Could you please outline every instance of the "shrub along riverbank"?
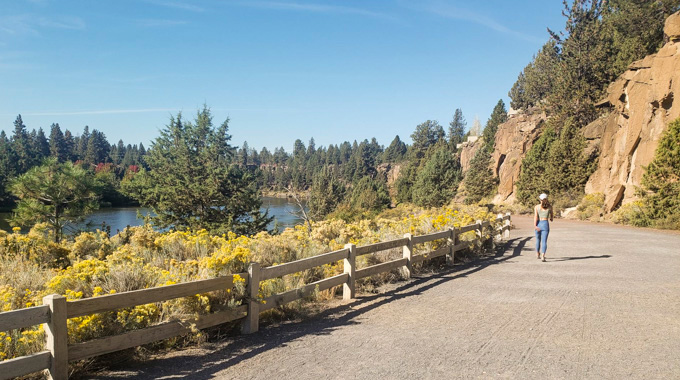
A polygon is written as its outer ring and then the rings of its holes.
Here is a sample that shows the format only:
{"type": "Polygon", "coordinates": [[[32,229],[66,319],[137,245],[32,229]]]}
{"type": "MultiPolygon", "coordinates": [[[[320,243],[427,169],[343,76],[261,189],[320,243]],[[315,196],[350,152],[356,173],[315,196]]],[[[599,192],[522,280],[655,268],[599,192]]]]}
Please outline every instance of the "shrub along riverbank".
{"type": "MultiPolygon", "coordinates": [[[[287,229],[277,236],[262,232],[253,236],[237,236],[231,233],[218,236],[209,235],[205,230],[157,232],[149,226],[133,227],[111,237],[101,231],[81,233],[71,241],[53,242],[45,225],[37,225],[27,234],[0,232],[0,312],[40,305],[43,295],[61,294],[72,300],[126,291],[167,285],[246,271],[248,263],[254,261],[266,266],[292,261],[339,249],[347,243],[362,245],[399,238],[408,233],[420,235],[473,223],[477,220],[488,220],[495,224],[495,214],[476,206],[454,206],[427,210],[411,206],[401,206],[385,212],[373,219],[350,223],[338,219],[314,223],[310,231],[304,225],[287,229]]],[[[172,319],[184,319],[237,306],[243,301],[244,283],[237,280],[235,292],[216,292],[110,312],[68,319],[69,344],[141,328],[172,319]]],[[[45,346],[42,327],[36,327],[0,333],[0,361],[40,351],[45,346]]],[[[261,298],[288,290],[343,272],[342,261],[264,282],[260,286],[261,298]]],[[[359,268],[400,257],[402,250],[397,249],[363,257],[357,260],[359,268]]],[[[401,277],[398,271],[367,278],[358,285],[366,290],[401,277]]],[[[334,298],[335,289],[315,294],[314,300],[334,298]]],[[[436,249],[441,242],[435,241],[418,249],[424,250],[436,249]]],[[[463,240],[474,238],[474,232],[461,235],[463,240]]],[[[286,306],[290,311],[301,305],[294,303],[286,306]]],[[[197,332],[190,339],[200,339],[201,333],[197,332]]],[[[268,312],[279,315],[283,310],[279,309],[268,312]]]]}

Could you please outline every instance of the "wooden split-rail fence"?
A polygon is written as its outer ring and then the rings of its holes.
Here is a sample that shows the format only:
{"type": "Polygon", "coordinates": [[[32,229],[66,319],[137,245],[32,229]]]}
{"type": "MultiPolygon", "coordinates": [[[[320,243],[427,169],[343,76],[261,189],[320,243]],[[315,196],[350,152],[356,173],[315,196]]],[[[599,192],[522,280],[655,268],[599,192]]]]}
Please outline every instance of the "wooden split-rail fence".
{"type": "MultiPolygon", "coordinates": [[[[71,301],[60,295],[49,295],[43,298],[43,305],[29,308],[0,313],[0,332],[43,324],[47,339],[44,351],[30,355],[11,359],[0,362],[0,379],[8,379],[46,370],[49,378],[57,380],[68,379],[68,362],[97,356],[187,334],[196,329],[204,329],[243,318],[243,333],[252,333],[258,331],[259,313],[308,296],[315,292],[343,285],[343,299],[350,300],[355,297],[355,284],[357,280],[402,267],[405,277],[410,277],[413,264],[445,255],[447,263],[453,266],[454,252],[467,248],[473,243],[482,241],[484,229],[493,226],[489,221],[477,221],[477,223],[462,227],[419,236],[407,234],[403,238],[359,247],[349,243],[343,249],[279,265],[261,268],[258,263],[251,263],[247,273],[237,274],[246,281],[246,303],[230,310],[200,316],[188,321],[171,321],[153,326],[116,335],[68,345],[67,319],[157,302],[215,291],[232,289],[235,275],[125,292],[71,301]],[[258,296],[260,282],[335,262],[344,260],[344,273],[305,285],[299,288],[270,296],[261,301],[258,296]],[[356,257],[401,247],[404,257],[360,269],[356,269],[356,257]],[[447,245],[424,254],[415,255],[413,249],[415,245],[446,238],[447,245]],[[460,234],[476,230],[476,239],[469,241],[459,241],[460,234]]],[[[502,222],[493,235],[509,238],[510,222],[510,213],[498,215],[497,222],[502,222]]]]}

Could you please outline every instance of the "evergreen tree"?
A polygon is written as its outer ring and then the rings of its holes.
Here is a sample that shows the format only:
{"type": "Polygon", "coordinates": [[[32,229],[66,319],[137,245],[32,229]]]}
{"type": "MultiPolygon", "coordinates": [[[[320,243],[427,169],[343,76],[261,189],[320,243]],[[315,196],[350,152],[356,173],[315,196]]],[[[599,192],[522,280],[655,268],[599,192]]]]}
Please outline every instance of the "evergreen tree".
{"type": "Polygon", "coordinates": [[[20,115],[18,115],[14,123],[14,131],[11,142],[15,160],[16,172],[18,174],[26,173],[34,164],[34,157],[31,146],[29,135],[26,130],[26,128],[20,115]]]}
{"type": "Polygon", "coordinates": [[[425,164],[423,168],[417,175],[415,183],[412,191],[414,203],[420,206],[427,207],[439,207],[449,202],[455,196],[457,187],[462,177],[462,172],[460,164],[457,158],[450,151],[447,146],[440,146],[430,157],[425,164]]]}
{"type": "Polygon", "coordinates": [[[345,188],[337,179],[329,168],[325,167],[315,175],[312,183],[309,201],[307,205],[313,217],[318,220],[323,218],[335,210],[338,205],[342,202],[345,194],[345,188]]]}
{"type": "Polygon", "coordinates": [[[249,146],[247,142],[246,140],[238,152],[237,159],[237,161],[240,165],[247,166],[249,157],[248,158],[249,150],[249,146]]]}
{"type": "Polygon", "coordinates": [[[501,98],[498,102],[494,108],[488,121],[487,122],[482,135],[485,145],[485,149],[490,153],[493,151],[495,142],[495,136],[499,125],[507,120],[507,112],[503,101],[501,98]]]}
{"type": "Polygon", "coordinates": [[[64,145],[67,153],[67,160],[73,161],[77,161],[76,145],[75,141],[73,136],[69,130],[65,130],[64,133],[64,145]]]}
{"type": "Polygon", "coordinates": [[[88,137],[87,142],[87,146],[84,158],[84,162],[91,165],[95,165],[101,163],[105,163],[109,155],[110,144],[108,142],[104,134],[95,129],[88,137]]]}
{"type": "Polygon", "coordinates": [[[11,179],[16,175],[16,157],[12,148],[12,144],[7,137],[4,131],[0,131],[0,204],[5,204],[8,200],[8,194],[6,191],[6,187],[11,179]]]}
{"type": "Polygon", "coordinates": [[[70,153],[66,144],[65,140],[64,135],[61,130],[59,124],[52,124],[50,129],[51,129],[49,142],[49,146],[50,156],[56,158],[58,162],[63,163],[70,159],[70,153]]]}
{"type": "Polygon", "coordinates": [[[362,211],[380,211],[389,206],[391,202],[388,190],[385,182],[378,179],[374,179],[370,177],[363,177],[356,183],[352,189],[348,202],[349,207],[355,210],[362,211]]]}
{"type": "Polygon", "coordinates": [[[538,195],[545,192],[549,192],[549,186],[546,182],[544,176],[547,169],[547,158],[553,142],[557,140],[557,136],[553,128],[551,127],[545,129],[527,153],[522,162],[519,177],[517,184],[517,201],[526,206],[530,207],[536,204],[538,195]]]}
{"type": "Polygon", "coordinates": [[[453,148],[451,149],[456,149],[456,146],[464,141],[466,122],[461,109],[456,109],[452,120],[449,124],[448,139],[449,145],[453,148]]]}
{"type": "Polygon", "coordinates": [[[421,159],[425,156],[428,149],[438,143],[443,141],[445,136],[444,130],[438,122],[436,121],[427,120],[427,121],[418,125],[411,137],[413,141],[412,149],[416,159],[421,159]]]}
{"type": "Polygon", "coordinates": [[[258,195],[255,177],[234,164],[234,148],[229,145],[228,119],[217,128],[213,127],[211,111],[205,107],[197,113],[194,123],[184,121],[180,114],[171,118],[169,124],[154,141],[146,156],[149,172],[139,172],[127,189],[145,206],[153,209],[156,216],[152,218],[154,224],[162,228],[172,227],[178,229],[192,228],[197,229],[204,228],[213,233],[232,231],[238,234],[253,234],[265,229],[272,218],[260,212],[261,200],[258,195]]]}
{"type": "Polygon", "coordinates": [[[591,161],[583,153],[586,143],[574,118],[567,118],[562,126],[559,137],[551,145],[548,153],[544,178],[556,204],[558,200],[567,207],[577,205],[584,193],[585,184],[595,168],[595,162],[591,161]]]}
{"type": "Polygon", "coordinates": [[[407,146],[404,142],[400,140],[398,134],[384,152],[382,156],[382,161],[389,163],[394,163],[401,162],[405,158],[407,151],[407,146]]]}
{"type": "Polygon", "coordinates": [[[511,107],[514,109],[521,109],[526,110],[533,106],[537,106],[552,93],[553,85],[558,78],[554,78],[557,74],[559,62],[559,51],[555,41],[550,39],[534,57],[532,61],[523,70],[519,75],[517,80],[508,94],[511,99],[511,107]]]}
{"type": "Polygon", "coordinates": [[[661,227],[680,229],[680,117],[670,124],[659,142],[653,159],[643,176],[638,194],[641,198],[643,203],[642,212],[642,218],[638,217],[636,225],[655,225],[661,227]]]}
{"type": "Polygon", "coordinates": [[[77,142],[75,148],[74,146],[75,151],[75,155],[77,160],[85,160],[86,155],[90,136],[89,127],[87,124],[84,128],[83,133],[77,138],[77,142]]]}
{"type": "Polygon", "coordinates": [[[42,128],[39,128],[35,136],[32,140],[32,149],[34,156],[34,163],[39,163],[45,158],[49,157],[50,153],[50,148],[49,143],[46,137],[42,128]]]}
{"type": "Polygon", "coordinates": [[[488,150],[483,146],[475,155],[470,162],[470,166],[465,175],[464,181],[465,193],[466,194],[465,203],[470,204],[476,203],[486,196],[491,196],[495,191],[499,181],[492,171],[490,167],[491,156],[488,150]]]}
{"type": "Polygon", "coordinates": [[[64,226],[77,221],[98,207],[98,203],[93,178],[90,172],[73,165],[71,162],[59,163],[56,158],[49,158],[43,165],[35,167],[11,182],[10,189],[13,195],[19,199],[12,220],[12,224],[26,226],[41,222],[46,222],[51,226],[55,242],[59,242],[62,237],[64,226]]]}

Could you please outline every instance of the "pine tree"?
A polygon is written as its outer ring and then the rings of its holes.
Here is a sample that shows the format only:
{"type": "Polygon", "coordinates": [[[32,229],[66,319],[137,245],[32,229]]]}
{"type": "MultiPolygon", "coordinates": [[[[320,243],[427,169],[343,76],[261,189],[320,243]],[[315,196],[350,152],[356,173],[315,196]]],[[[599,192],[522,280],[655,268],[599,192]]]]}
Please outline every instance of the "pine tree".
{"type": "Polygon", "coordinates": [[[464,141],[466,122],[461,109],[456,109],[452,120],[449,125],[448,138],[449,145],[454,149],[456,149],[456,146],[464,141]]]}
{"type": "Polygon", "coordinates": [[[420,206],[427,207],[439,207],[451,201],[462,178],[462,172],[460,163],[455,155],[451,153],[448,147],[444,146],[439,146],[434,152],[427,161],[422,169],[418,174],[412,191],[414,203],[420,206]]]}
{"type": "Polygon", "coordinates": [[[26,128],[20,115],[18,115],[14,123],[14,132],[11,140],[12,148],[16,161],[15,165],[17,174],[22,174],[29,170],[34,164],[34,155],[31,146],[29,135],[26,130],[26,128]]]}
{"type": "Polygon", "coordinates": [[[52,124],[50,133],[49,146],[50,156],[56,158],[58,162],[62,163],[67,161],[70,157],[63,134],[58,123],[56,124],[52,124]]]}
{"type": "Polygon", "coordinates": [[[91,173],[68,162],[64,163],[59,163],[56,158],[49,158],[43,165],[34,167],[26,173],[12,181],[9,187],[13,195],[19,199],[12,220],[13,225],[27,226],[40,222],[46,222],[51,226],[55,242],[59,242],[62,237],[64,226],[77,221],[98,207],[97,196],[93,179],[91,173]]]}
{"type": "Polygon", "coordinates": [[[16,175],[16,157],[12,148],[12,144],[7,137],[4,131],[0,131],[0,204],[4,204],[8,201],[9,195],[6,191],[6,187],[11,179],[16,175]]]}
{"type": "Polygon", "coordinates": [[[315,175],[312,184],[308,205],[310,212],[314,219],[320,220],[335,210],[338,205],[343,201],[345,194],[345,187],[341,184],[328,167],[325,167],[315,175]]]}
{"type": "Polygon", "coordinates": [[[638,218],[637,224],[646,225],[654,225],[667,228],[680,229],[680,117],[669,124],[668,128],[664,133],[658,145],[653,159],[643,175],[640,189],[638,193],[643,202],[642,213],[645,218],[638,218]]]}
{"type": "Polygon", "coordinates": [[[391,202],[388,190],[386,185],[383,181],[369,177],[362,177],[354,186],[349,197],[348,202],[349,207],[358,211],[380,211],[389,206],[391,202]]]}
{"type": "Polygon", "coordinates": [[[389,163],[394,163],[401,162],[405,158],[407,151],[407,147],[405,143],[401,141],[398,134],[384,152],[381,161],[389,163]]]}
{"type": "Polygon", "coordinates": [[[528,207],[535,205],[538,195],[545,192],[549,192],[549,186],[544,178],[547,168],[547,158],[553,142],[557,140],[557,136],[553,128],[549,127],[544,130],[541,135],[532,146],[523,160],[521,166],[519,178],[517,184],[517,195],[516,199],[522,204],[528,207]]]}
{"type": "Polygon", "coordinates": [[[87,142],[87,146],[84,158],[84,162],[91,165],[96,165],[100,163],[105,163],[109,155],[110,144],[108,142],[104,134],[95,129],[88,137],[87,142]]]}
{"type": "Polygon", "coordinates": [[[466,195],[465,204],[471,204],[479,202],[484,197],[492,195],[495,191],[499,181],[492,171],[490,167],[491,156],[488,150],[483,146],[475,155],[470,162],[470,166],[463,181],[466,195]]]}
{"type": "Polygon", "coordinates": [[[574,118],[568,118],[563,122],[559,137],[551,144],[547,158],[544,178],[556,204],[557,201],[566,207],[575,206],[583,196],[585,184],[595,168],[595,162],[590,161],[583,153],[586,143],[574,118]]]}
{"type": "Polygon", "coordinates": [[[32,141],[32,150],[34,154],[34,164],[40,163],[43,159],[49,157],[50,153],[50,148],[49,143],[46,137],[42,128],[39,128],[32,141]]]}
{"type": "Polygon", "coordinates": [[[76,146],[74,147],[75,151],[75,155],[77,158],[77,160],[85,160],[86,155],[88,146],[89,139],[90,137],[89,126],[85,125],[83,132],[78,138],[76,146]]]}
{"type": "Polygon", "coordinates": [[[256,179],[253,174],[234,164],[234,149],[229,143],[231,137],[228,133],[228,119],[218,127],[213,127],[211,111],[206,106],[197,113],[194,123],[183,120],[181,114],[171,118],[169,123],[154,141],[146,156],[149,171],[137,173],[127,190],[145,206],[153,209],[156,215],[152,220],[160,228],[195,229],[204,228],[213,233],[232,231],[238,234],[253,234],[265,229],[272,218],[260,212],[261,203],[256,186],[256,179]]]}
{"type": "Polygon", "coordinates": [[[495,142],[495,136],[499,125],[503,123],[507,120],[507,112],[503,101],[501,98],[498,102],[494,108],[488,121],[487,122],[482,135],[485,145],[485,149],[490,153],[493,151],[495,142]]]}
{"type": "Polygon", "coordinates": [[[70,131],[68,129],[64,131],[64,145],[66,150],[67,160],[74,161],[78,160],[77,159],[77,154],[75,150],[76,144],[74,140],[74,138],[70,131]]]}
{"type": "Polygon", "coordinates": [[[437,121],[427,120],[427,121],[418,125],[411,137],[413,141],[412,149],[416,159],[422,159],[426,154],[428,149],[440,142],[443,142],[445,135],[444,131],[437,121]]]}

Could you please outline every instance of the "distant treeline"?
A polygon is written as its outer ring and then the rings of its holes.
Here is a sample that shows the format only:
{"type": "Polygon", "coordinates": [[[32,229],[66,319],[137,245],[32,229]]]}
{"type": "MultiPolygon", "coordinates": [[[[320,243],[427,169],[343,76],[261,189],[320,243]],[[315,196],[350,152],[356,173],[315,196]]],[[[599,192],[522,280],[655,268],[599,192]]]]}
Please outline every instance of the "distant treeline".
{"type": "MultiPolygon", "coordinates": [[[[437,121],[429,120],[417,125],[411,136],[413,143],[408,145],[397,135],[387,147],[380,144],[375,138],[317,147],[313,137],[306,146],[300,139],[295,141],[293,152],[288,154],[283,147],[277,148],[272,152],[266,147],[260,151],[250,148],[247,142],[236,152],[235,159],[237,163],[259,173],[259,186],[266,191],[283,191],[302,194],[307,198],[312,217],[316,219],[323,218],[335,211],[337,216],[349,219],[369,212],[377,212],[395,203],[414,203],[424,207],[440,206],[449,202],[454,197],[463,178],[458,147],[470,133],[476,135],[483,134],[486,139],[485,149],[492,150],[496,127],[507,118],[504,102],[499,101],[483,131],[480,125],[476,125],[466,132],[466,121],[460,108],[455,110],[453,117],[446,130],[437,121]],[[388,185],[388,177],[398,178],[388,185]],[[394,172],[396,167],[399,172],[398,176],[394,172]]],[[[491,171],[479,164],[481,185],[470,184],[466,199],[475,202],[492,193],[495,185],[491,171]]]]}
{"type": "Polygon", "coordinates": [[[145,165],[144,157],[147,151],[142,143],[131,145],[119,140],[117,144],[111,144],[103,133],[95,129],[91,131],[86,125],[81,134],[75,136],[68,129],[62,130],[59,124],[51,124],[49,138],[41,128],[29,131],[19,114],[14,122],[13,134],[8,137],[4,130],[0,132],[0,206],[7,208],[13,206],[13,199],[7,191],[7,186],[11,180],[27,172],[33,167],[41,165],[46,158],[52,157],[61,162],[72,162],[79,166],[92,171],[100,184],[102,202],[114,205],[124,205],[135,201],[119,193],[120,181],[130,172],[135,172],[145,165]]]}

